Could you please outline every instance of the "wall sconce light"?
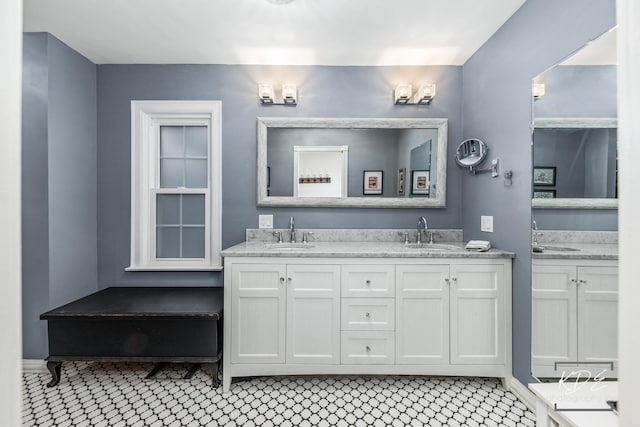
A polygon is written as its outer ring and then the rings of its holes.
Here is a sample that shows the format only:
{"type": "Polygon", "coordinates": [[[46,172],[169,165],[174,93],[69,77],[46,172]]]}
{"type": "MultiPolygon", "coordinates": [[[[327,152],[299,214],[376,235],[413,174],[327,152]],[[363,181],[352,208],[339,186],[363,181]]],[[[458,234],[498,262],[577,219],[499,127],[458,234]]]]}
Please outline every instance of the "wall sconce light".
{"type": "Polygon", "coordinates": [[[539,98],[545,95],[545,85],[543,84],[536,84],[534,83],[532,87],[532,92],[534,100],[539,98]]]}
{"type": "Polygon", "coordinates": [[[282,95],[282,102],[276,102],[276,97],[273,85],[265,84],[258,84],[258,95],[260,100],[263,105],[286,105],[293,106],[297,105],[297,89],[296,85],[290,84],[283,84],[281,89],[282,95]]]}
{"type": "Polygon", "coordinates": [[[396,86],[394,93],[394,101],[396,105],[429,105],[435,96],[436,90],[436,84],[427,84],[420,87],[415,94],[412,101],[411,99],[412,93],[412,85],[408,84],[400,84],[396,86]]]}

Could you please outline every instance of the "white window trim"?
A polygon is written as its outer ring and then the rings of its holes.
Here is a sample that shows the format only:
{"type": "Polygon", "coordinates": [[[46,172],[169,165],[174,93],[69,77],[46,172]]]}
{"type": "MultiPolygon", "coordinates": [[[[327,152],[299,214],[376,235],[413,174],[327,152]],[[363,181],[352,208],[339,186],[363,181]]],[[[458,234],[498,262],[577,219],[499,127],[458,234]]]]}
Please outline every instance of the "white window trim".
{"type": "MultiPolygon", "coordinates": [[[[222,270],[221,245],[221,166],[221,101],[131,101],[131,261],[127,271],[199,271],[222,270]],[[170,124],[182,125],[189,124],[209,125],[209,202],[206,207],[205,227],[209,226],[205,242],[205,259],[187,259],[155,258],[155,194],[169,192],[173,190],[159,188],[159,154],[159,126],[170,124]]],[[[180,189],[181,193],[193,192],[201,194],[203,190],[180,189]]]]}

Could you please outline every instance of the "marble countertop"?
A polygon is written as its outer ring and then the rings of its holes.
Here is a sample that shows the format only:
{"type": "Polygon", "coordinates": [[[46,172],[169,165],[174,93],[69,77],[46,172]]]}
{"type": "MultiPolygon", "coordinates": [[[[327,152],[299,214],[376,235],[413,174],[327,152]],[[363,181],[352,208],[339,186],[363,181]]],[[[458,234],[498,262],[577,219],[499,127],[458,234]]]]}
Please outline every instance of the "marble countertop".
{"type": "Polygon", "coordinates": [[[419,247],[415,244],[406,245],[401,242],[382,242],[362,241],[358,242],[350,241],[343,242],[329,241],[314,241],[307,244],[298,243],[291,245],[286,243],[278,244],[262,241],[247,241],[233,246],[222,251],[222,256],[227,257],[333,257],[350,257],[357,258],[361,257],[402,258],[514,258],[514,253],[492,248],[488,251],[482,252],[464,250],[464,242],[439,242],[432,245],[425,243],[419,247]]]}
{"type": "Polygon", "coordinates": [[[618,244],[585,243],[567,242],[569,243],[555,242],[553,243],[540,243],[539,246],[544,248],[543,252],[532,252],[532,259],[580,259],[603,260],[618,260],[618,244]]]}
{"type": "Polygon", "coordinates": [[[532,259],[569,259],[602,260],[618,260],[618,233],[614,231],[585,231],[551,230],[532,230],[532,239],[538,242],[538,246],[543,248],[543,252],[532,251],[532,259]]]}

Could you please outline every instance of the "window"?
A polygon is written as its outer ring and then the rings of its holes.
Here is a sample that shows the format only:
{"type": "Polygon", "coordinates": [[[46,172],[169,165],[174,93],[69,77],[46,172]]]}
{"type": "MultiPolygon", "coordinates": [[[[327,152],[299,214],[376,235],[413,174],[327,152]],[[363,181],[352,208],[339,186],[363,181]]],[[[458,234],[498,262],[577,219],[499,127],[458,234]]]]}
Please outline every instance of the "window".
{"type": "Polygon", "coordinates": [[[128,270],[221,270],[221,227],[221,101],[132,101],[132,161],[131,264],[128,270]]]}

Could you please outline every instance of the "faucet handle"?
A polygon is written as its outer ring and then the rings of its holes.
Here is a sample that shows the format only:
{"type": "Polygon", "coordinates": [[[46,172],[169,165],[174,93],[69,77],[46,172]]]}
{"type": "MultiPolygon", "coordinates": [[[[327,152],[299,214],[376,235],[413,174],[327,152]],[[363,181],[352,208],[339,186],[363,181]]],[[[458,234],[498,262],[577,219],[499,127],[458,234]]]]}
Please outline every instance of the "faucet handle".
{"type": "Polygon", "coordinates": [[[403,234],[404,244],[407,245],[410,243],[409,236],[409,232],[405,231],[403,234]]]}
{"type": "Polygon", "coordinates": [[[274,231],[273,233],[272,231],[273,236],[277,238],[277,243],[283,243],[283,241],[282,232],[278,231],[274,231]]]}
{"type": "Polygon", "coordinates": [[[308,243],[308,236],[315,234],[311,231],[305,231],[307,232],[303,232],[302,243],[308,243]]]}

